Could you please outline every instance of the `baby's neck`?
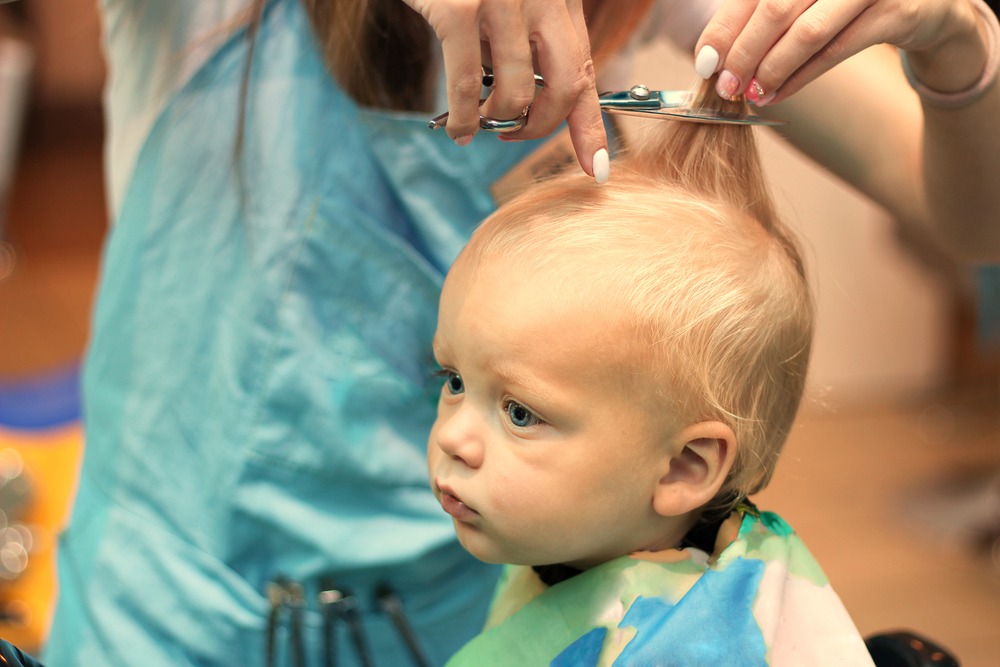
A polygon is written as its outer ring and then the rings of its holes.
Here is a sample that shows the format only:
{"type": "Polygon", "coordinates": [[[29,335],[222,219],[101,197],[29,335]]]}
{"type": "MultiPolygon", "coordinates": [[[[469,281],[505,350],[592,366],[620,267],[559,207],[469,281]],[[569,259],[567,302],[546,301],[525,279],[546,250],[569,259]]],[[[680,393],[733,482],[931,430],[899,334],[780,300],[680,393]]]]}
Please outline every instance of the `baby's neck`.
{"type": "MultiPolygon", "coordinates": [[[[549,577],[557,578],[561,581],[587,570],[623,556],[633,556],[647,560],[654,560],[663,562],[687,559],[682,549],[689,546],[705,550],[703,544],[713,545],[718,529],[725,517],[709,526],[701,523],[699,513],[693,512],[681,517],[673,517],[660,533],[658,538],[635,548],[604,559],[587,561],[583,560],[553,564],[532,566],[544,581],[549,577]]],[[[714,549],[710,545],[706,552],[711,554],[714,549]]]]}

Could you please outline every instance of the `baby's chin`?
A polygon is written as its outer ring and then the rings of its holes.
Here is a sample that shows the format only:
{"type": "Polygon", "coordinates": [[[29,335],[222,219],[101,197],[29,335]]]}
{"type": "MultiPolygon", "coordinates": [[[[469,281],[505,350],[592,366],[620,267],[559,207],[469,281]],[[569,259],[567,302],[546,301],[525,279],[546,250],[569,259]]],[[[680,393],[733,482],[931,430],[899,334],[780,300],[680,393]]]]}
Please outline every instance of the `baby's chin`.
{"type": "Polygon", "coordinates": [[[493,564],[526,566],[530,567],[567,564],[582,570],[587,569],[604,561],[597,559],[581,559],[577,556],[555,552],[549,552],[544,554],[536,553],[529,554],[522,552],[492,548],[485,548],[480,544],[474,544],[475,540],[463,540],[460,536],[460,543],[472,556],[483,562],[493,564]]]}
{"type": "Polygon", "coordinates": [[[461,524],[461,522],[456,521],[456,530],[459,542],[466,551],[477,559],[485,563],[496,564],[504,564],[510,561],[504,560],[502,551],[495,548],[495,545],[489,544],[482,534],[475,531],[469,527],[461,524]]]}
{"type": "Polygon", "coordinates": [[[523,565],[530,566],[556,563],[548,557],[537,555],[530,555],[516,549],[502,547],[491,541],[485,539],[482,534],[475,534],[471,531],[458,529],[458,535],[459,541],[466,551],[479,560],[486,563],[495,564],[523,565]]]}
{"type": "Polygon", "coordinates": [[[584,570],[612,559],[601,555],[582,553],[578,550],[559,549],[559,545],[516,542],[509,540],[500,540],[483,526],[471,525],[455,520],[455,528],[459,541],[465,550],[477,559],[485,563],[529,566],[568,565],[584,570]]]}

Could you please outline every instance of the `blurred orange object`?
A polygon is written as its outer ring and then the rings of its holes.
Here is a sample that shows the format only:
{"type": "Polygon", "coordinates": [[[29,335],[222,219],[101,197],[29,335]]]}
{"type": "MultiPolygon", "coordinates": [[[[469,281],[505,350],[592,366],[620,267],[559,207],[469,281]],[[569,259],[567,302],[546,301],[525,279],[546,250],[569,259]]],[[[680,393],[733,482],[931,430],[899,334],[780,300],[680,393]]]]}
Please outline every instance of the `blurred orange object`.
{"type": "Polygon", "coordinates": [[[0,427],[0,469],[5,469],[0,475],[13,473],[20,464],[28,495],[21,512],[14,517],[6,517],[2,520],[3,532],[27,529],[23,553],[16,547],[16,540],[0,546],[0,635],[28,652],[39,652],[50,624],[56,593],[56,538],[68,519],[71,502],[75,492],[83,441],[81,425],[75,423],[45,431],[16,431],[0,427]]]}
{"type": "Polygon", "coordinates": [[[0,636],[30,653],[40,653],[48,632],[56,598],[56,537],[67,522],[76,487],[83,448],[83,435],[79,418],[78,377],[76,368],[16,383],[0,383],[0,636]]]}

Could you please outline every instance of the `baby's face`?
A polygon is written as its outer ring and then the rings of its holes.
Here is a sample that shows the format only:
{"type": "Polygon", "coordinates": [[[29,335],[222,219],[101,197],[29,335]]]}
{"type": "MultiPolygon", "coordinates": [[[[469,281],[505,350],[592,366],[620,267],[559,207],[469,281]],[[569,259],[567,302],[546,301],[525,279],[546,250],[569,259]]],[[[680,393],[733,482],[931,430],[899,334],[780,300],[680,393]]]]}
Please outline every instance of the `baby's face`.
{"type": "Polygon", "coordinates": [[[665,472],[671,446],[669,430],[642,399],[651,394],[649,381],[631,370],[633,351],[623,344],[622,327],[613,324],[572,290],[547,284],[546,275],[504,270],[500,262],[489,262],[475,273],[461,263],[450,273],[444,289],[434,349],[444,375],[437,417],[429,439],[429,469],[434,492],[454,521],[460,541],[475,556],[485,561],[525,564],[567,563],[585,567],[649,546],[662,534],[662,522],[651,506],[653,485],[665,472]]]}

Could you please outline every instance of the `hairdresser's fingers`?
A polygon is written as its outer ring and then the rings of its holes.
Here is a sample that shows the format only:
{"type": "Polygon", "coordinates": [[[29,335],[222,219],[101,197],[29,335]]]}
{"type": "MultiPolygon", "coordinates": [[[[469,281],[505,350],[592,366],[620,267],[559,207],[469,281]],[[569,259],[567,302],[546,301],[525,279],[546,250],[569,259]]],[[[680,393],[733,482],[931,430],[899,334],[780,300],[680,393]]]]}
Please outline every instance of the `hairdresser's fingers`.
{"type": "MultiPolygon", "coordinates": [[[[764,106],[786,99],[852,55],[856,54],[877,42],[872,42],[863,34],[871,31],[867,26],[856,26],[852,24],[830,42],[812,59],[789,75],[780,83],[759,83],[760,87],[767,92],[759,99],[750,101],[758,106],[764,106]]],[[[766,75],[762,74],[760,76],[766,79],[766,75]]]]}
{"type": "Polygon", "coordinates": [[[695,70],[703,79],[707,79],[720,70],[727,58],[732,45],[745,27],[756,9],[759,0],[724,0],[703,31],[695,47],[695,70]]]}
{"type": "Polygon", "coordinates": [[[592,158],[600,149],[607,149],[607,142],[599,105],[593,64],[581,6],[578,0],[568,11],[550,12],[544,17],[537,32],[536,53],[539,69],[545,80],[545,86],[538,92],[524,130],[505,136],[507,140],[534,139],[548,135],[566,119],[581,166],[587,173],[593,175],[592,158]],[[574,20],[574,10],[579,21],[574,20]]]}
{"type": "MultiPolygon", "coordinates": [[[[871,4],[871,0],[819,0],[804,10],[787,28],[781,36],[765,53],[748,58],[742,62],[730,53],[730,59],[726,61],[726,69],[735,73],[745,83],[739,92],[744,93],[749,101],[760,106],[770,103],[793,75],[820,55],[826,54],[821,59],[822,67],[812,69],[816,76],[857,52],[855,41],[861,31],[855,30],[853,37],[844,32],[851,26],[858,24],[857,19],[865,13],[871,4]]],[[[748,25],[744,35],[754,34],[756,12],[748,25]]],[[[790,91],[783,90],[786,97],[790,91]]]]}
{"type": "Polygon", "coordinates": [[[567,117],[576,99],[582,93],[580,72],[582,68],[580,51],[574,27],[563,3],[560,10],[551,9],[534,18],[531,28],[538,72],[544,79],[544,86],[538,88],[524,129],[506,136],[507,140],[523,140],[540,138],[547,135],[567,117]]]}
{"type": "MultiPolygon", "coordinates": [[[[813,4],[813,0],[760,0],[730,43],[724,56],[716,87],[717,93],[724,98],[734,98],[748,91],[752,98],[764,96],[759,83],[753,81],[753,76],[764,56],[801,17],[813,4]]],[[[740,6],[740,16],[745,16],[746,6],[740,6]]],[[[730,29],[735,28],[737,24],[730,22],[730,29]]]]}
{"type": "Polygon", "coordinates": [[[578,160],[585,172],[594,177],[597,182],[602,183],[608,181],[610,164],[607,137],[604,127],[603,118],[599,103],[595,69],[583,9],[582,0],[571,0],[570,5],[574,7],[570,16],[576,30],[583,67],[582,74],[586,83],[584,90],[577,99],[567,119],[571,137],[578,160]]]}
{"type": "Polygon", "coordinates": [[[703,34],[697,47],[696,70],[705,78],[720,70],[719,92],[725,96],[735,89],[735,94],[744,93],[751,102],[761,105],[784,99],[841,62],[871,46],[884,43],[912,51],[930,50],[950,39],[968,25],[970,5],[952,0],[778,0],[727,0],[703,34]],[[771,39],[780,23],[769,19],[780,14],[779,9],[805,1],[800,13],[757,59],[760,46],[771,39]],[[747,14],[749,5],[754,5],[752,13],[747,14]]]}
{"type": "Polygon", "coordinates": [[[483,3],[481,14],[481,34],[488,46],[494,78],[494,88],[481,110],[482,115],[499,120],[510,120],[520,117],[532,103],[536,92],[533,61],[529,29],[529,23],[534,19],[526,14],[520,2],[501,2],[495,0],[483,3]]]}
{"type": "Polygon", "coordinates": [[[479,104],[482,87],[482,69],[480,39],[480,4],[476,1],[434,0],[405,0],[409,6],[422,15],[434,31],[441,43],[447,84],[448,116],[446,131],[451,138],[461,145],[467,144],[479,128],[479,104]]]}
{"type": "Polygon", "coordinates": [[[599,183],[604,183],[609,179],[610,161],[607,138],[596,92],[594,94],[581,96],[567,118],[571,140],[581,168],[599,183]]]}
{"type": "MultiPolygon", "coordinates": [[[[772,101],[779,101],[786,98],[848,58],[876,44],[887,44],[910,51],[928,51],[946,42],[962,30],[963,21],[968,26],[968,3],[949,0],[878,0],[874,2],[843,3],[839,0],[819,0],[816,6],[837,24],[844,24],[843,28],[824,43],[812,57],[800,64],[784,81],[773,84],[776,94],[772,101]]],[[[764,68],[773,66],[778,70],[775,80],[780,79],[782,71],[796,66],[801,57],[796,55],[794,43],[786,49],[783,43],[775,47],[775,61],[784,64],[772,65],[763,62],[758,77],[770,76],[764,68]]]]}
{"type": "MultiPolygon", "coordinates": [[[[804,15],[814,6],[814,0],[761,0],[744,28],[737,37],[729,51],[717,81],[716,92],[724,98],[732,98],[746,94],[751,101],[758,101],[766,97],[768,93],[755,75],[763,59],[783,37],[801,23],[804,15]]],[[[806,46],[811,52],[801,54],[804,63],[821,45],[811,43],[806,46]]],[[[819,25],[820,32],[825,29],[819,25]]],[[[845,0],[850,2],[859,0],[845,0]]]]}

